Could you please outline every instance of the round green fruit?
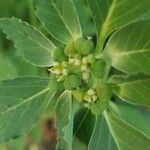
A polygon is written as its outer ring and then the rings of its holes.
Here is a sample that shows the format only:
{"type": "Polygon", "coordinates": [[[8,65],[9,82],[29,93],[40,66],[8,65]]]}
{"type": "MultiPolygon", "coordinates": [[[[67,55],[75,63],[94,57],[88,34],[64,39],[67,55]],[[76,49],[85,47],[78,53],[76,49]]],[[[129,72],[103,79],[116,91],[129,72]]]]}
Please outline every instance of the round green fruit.
{"type": "Polygon", "coordinates": [[[65,47],[64,52],[66,56],[71,57],[69,56],[73,56],[78,53],[77,52],[75,49],[74,42],[73,42],[71,43],[70,43],[65,47]]]}
{"type": "Polygon", "coordinates": [[[74,74],[70,75],[65,79],[64,84],[65,89],[70,90],[71,90],[75,89],[81,85],[81,81],[78,75],[74,74]]]}
{"type": "Polygon", "coordinates": [[[64,50],[62,47],[56,47],[53,52],[53,58],[56,62],[57,61],[61,62],[67,60],[67,56],[65,55],[64,50]]]}
{"type": "Polygon", "coordinates": [[[97,78],[102,78],[104,76],[105,72],[106,64],[104,60],[100,59],[95,62],[94,63],[91,67],[91,71],[93,75],[97,78]]]}
{"type": "Polygon", "coordinates": [[[82,37],[78,39],[77,40],[75,43],[75,48],[81,55],[85,55],[83,56],[90,54],[93,50],[94,52],[94,43],[90,40],[87,39],[83,37],[82,37]]]}

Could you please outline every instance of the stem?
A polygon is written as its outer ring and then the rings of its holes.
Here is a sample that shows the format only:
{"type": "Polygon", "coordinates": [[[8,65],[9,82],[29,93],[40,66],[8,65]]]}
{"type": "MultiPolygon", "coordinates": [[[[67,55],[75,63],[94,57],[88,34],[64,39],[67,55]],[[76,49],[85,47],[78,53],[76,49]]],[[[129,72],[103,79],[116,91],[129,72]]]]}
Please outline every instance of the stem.
{"type": "Polygon", "coordinates": [[[98,55],[101,53],[102,49],[102,44],[103,43],[99,42],[99,40],[97,40],[96,51],[95,49],[95,54],[98,55]]]}
{"type": "Polygon", "coordinates": [[[102,82],[105,83],[108,81],[110,71],[111,67],[111,65],[109,64],[107,64],[104,77],[102,78],[102,82]]]}
{"type": "Polygon", "coordinates": [[[102,52],[104,44],[104,40],[102,39],[104,39],[101,35],[97,40],[96,48],[95,53],[95,55],[98,55],[102,52]]]}

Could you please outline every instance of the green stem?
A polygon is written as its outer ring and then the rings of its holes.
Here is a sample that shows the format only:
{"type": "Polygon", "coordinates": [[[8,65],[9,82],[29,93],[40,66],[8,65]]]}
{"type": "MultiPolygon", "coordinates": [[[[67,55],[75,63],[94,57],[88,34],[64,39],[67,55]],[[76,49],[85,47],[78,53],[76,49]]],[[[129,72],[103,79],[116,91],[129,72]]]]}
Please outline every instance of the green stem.
{"type": "Polygon", "coordinates": [[[102,79],[102,83],[106,83],[108,80],[111,67],[111,65],[109,64],[107,64],[104,77],[102,79]]]}
{"type": "Polygon", "coordinates": [[[104,42],[105,41],[101,39],[105,39],[103,37],[99,37],[97,40],[96,49],[95,51],[95,55],[100,55],[103,49],[104,42]]]}

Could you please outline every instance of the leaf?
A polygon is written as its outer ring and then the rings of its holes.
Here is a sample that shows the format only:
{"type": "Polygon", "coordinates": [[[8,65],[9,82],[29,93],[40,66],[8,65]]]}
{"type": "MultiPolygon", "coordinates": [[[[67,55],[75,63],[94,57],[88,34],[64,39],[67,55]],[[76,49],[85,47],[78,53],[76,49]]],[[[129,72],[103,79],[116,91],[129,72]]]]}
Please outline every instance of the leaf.
{"type": "Polygon", "coordinates": [[[91,109],[83,108],[81,109],[75,114],[74,119],[74,137],[78,138],[81,142],[81,143],[85,143],[83,144],[88,145],[89,142],[93,131],[93,129],[95,122],[95,117],[90,110],[91,109]]]}
{"type": "Polygon", "coordinates": [[[44,25],[49,33],[55,38],[61,42],[65,44],[80,37],[82,34],[81,28],[79,23],[79,19],[76,12],[74,4],[72,1],[73,0],[46,0],[48,1],[42,0],[35,0],[36,4],[37,2],[36,9],[36,14],[37,16],[44,25]]]}
{"type": "Polygon", "coordinates": [[[90,141],[89,146],[89,150],[118,150],[118,148],[117,148],[115,143],[109,130],[107,124],[103,115],[98,115],[100,116],[96,116],[96,119],[94,128],[90,141]]]}
{"type": "MultiPolygon", "coordinates": [[[[15,140],[11,141],[9,143],[7,143],[7,146],[5,145],[6,147],[8,147],[4,149],[4,150],[7,150],[7,148],[11,150],[23,150],[24,149],[25,143],[24,143],[25,142],[25,138],[24,137],[22,137],[15,140]]],[[[3,149],[2,150],[3,150],[3,149]]]]}
{"type": "Polygon", "coordinates": [[[150,139],[143,134],[132,126],[127,123],[123,121],[119,118],[110,112],[106,111],[108,112],[105,112],[105,117],[111,132],[120,150],[132,150],[134,149],[139,150],[144,149],[149,150],[150,148],[150,144],[149,146],[150,140],[150,139]]]}
{"type": "MultiPolygon", "coordinates": [[[[53,98],[49,103],[48,108],[47,106],[48,116],[50,115],[48,114],[53,114],[55,111],[56,106],[58,102],[57,102],[59,98],[63,93],[65,91],[57,91],[53,98]]],[[[47,117],[47,116],[46,115],[46,117],[47,117]]]]}
{"type": "Polygon", "coordinates": [[[109,107],[111,111],[112,112],[120,118],[130,124],[135,128],[139,130],[149,137],[150,137],[150,128],[149,123],[150,125],[150,119],[149,114],[150,116],[150,111],[145,108],[146,109],[132,105],[129,104],[124,102],[121,103],[117,102],[119,103],[111,102],[110,100],[110,107],[109,107]]]}
{"type": "Polygon", "coordinates": [[[113,78],[109,81],[116,84],[117,84],[119,88],[118,90],[115,90],[115,93],[119,96],[124,100],[130,103],[142,105],[146,106],[150,106],[150,76],[146,76],[140,75],[142,76],[136,76],[125,78],[117,76],[111,77],[113,78]]]}
{"type": "Polygon", "coordinates": [[[104,43],[109,34],[116,30],[133,22],[135,22],[141,19],[146,19],[150,18],[150,11],[149,0],[142,0],[144,1],[135,0],[129,1],[131,0],[121,0],[123,1],[117,0],[88,0],[92,11],[94,16],[95,22],[97,29],[97,33],[98,37],[97,42],[97,52],[101,51],[104,43]]]}
{"type": "Polygon", "coordinates": [[[106,49],[104,52],[106,56],[107,61],[109,59],[112,66],[116,68],[116,69],[128,74],[134,74],[141,73],[150,74],[150,65],[149,67],[150,61],[150,39],[149,41],[150,33],[150,29],[149,31],[150,24],[150,20],[146,21],[142,21],[137,23],[134,23],[124,28],[117,32],[112,36],[108,42],[106,49]]]}
{"type": "Polygon", "coordinates": [[[95,25],[94,27],[94,22],[92,17],[92,13],[89,6],[88,5],[87,0],[73,0],[74,4],[76,8],[79,19],[83,34],[85,36],[90,35],[88,36],[93,35],[96,33],[95,25]]]}
{"type": "Polygon", "coordinates": [[[17,75],[17,71],[18,71],[16,67],[12,62],[11,59],[2,53],[0,49],[0,66],[3,66],[1,67],[0,68],[0,80],[8,79],[9,78],[16,77],[17,75]]]}
{"type": "Polygon", "coordinates": [[[59,98],[57,102],[56,109],[55,108],[56,114],[56,127],[58,132],[57,147],[58,150],[71,150],[72,148],[72,142],[73,138],[72,140],[73,130],[73,119],[72,104],[72,100],[71,93],[67,91],[65,91],[59,98]]]}
{"type": "Polygon", "coordinates": [[[78,138],[74,137],[73,140],[73,145],[72,150],[88,150],[87,145],[86,145],[79,140],[78,138]]]}
{"type": "Polygon", "coordinates": [[[10,139],[14,139],[28,132],[39,119],[46,108],[48,104],[49,100],[53,95],[53,93],[49,94],[48,83],[48,79],[46,78],[32,77],[21,77],[23,78],[18,78],[10,80],[5,80],[0,82],[0,142],[4,142],[10,140],[10,139]]]}
{"type": "Polygon", "coordinates": [[[44,67],[43,69],[39,68],[36,66],[34,66],[29,63],[24,59],[21,58],[19,52],[18,54],[18,50],[14,48],[10,50],[11,52],[12,53],[8,54],[10,59],[12,60],[14,64],[17,68],[18,76],[42,76],[40,75],[44,76],[44,72],[46,72],[46,70],[44,67]],[[11,58],[10,56],[11,54],[11,58]]]}
{"type": "Polygon", "coordinates": [[[8,35],[8,38],[14,41],[15,45],[16,48],[18,49],[20,53],[26,60],[34,65],[41,67],[49,67],[52,63],[52,50],[53,50],[55,46],[40,32],[33,27],[24,22],[22,22],[19,20],[14,18],[10,19],[9,17],[9,19],[3,18],[5,19],[0,19],[0,28],[2,28],[4,32],[8,35]]]}

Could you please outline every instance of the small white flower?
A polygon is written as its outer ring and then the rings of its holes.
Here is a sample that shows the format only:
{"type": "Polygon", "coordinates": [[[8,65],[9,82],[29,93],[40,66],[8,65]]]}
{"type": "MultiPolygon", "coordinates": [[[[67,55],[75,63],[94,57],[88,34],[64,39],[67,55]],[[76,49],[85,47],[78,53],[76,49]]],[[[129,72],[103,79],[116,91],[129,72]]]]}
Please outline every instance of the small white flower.
{"type": "Polygon", "coordinates": [[[64,77],[66,76],[62,75],[56,80],[59,82],[64,80],[66,78],[64,77]]]}
{"type": "Polygon", "coordinates": [[[83,72],[82,77],[84,80],[88,80],[89,78],[89,72],[83,72]]]}
{"type": "Polygon", "coordinates": [[[70,58],[69,61],[70,64],[73,64],[74,62],[74,58],[70,58]]]}
{"type": "Polygon", "coordinates": [[[97,96],[95,95],[93,96],[92,97],[93,102],[97,100],[97,96]]]}
{"type": "Polygon", "coordinates": [[[57,70],[54,70],[54,74],[59,75],[61,74],[61,71],[59,69],[55,69],[57,70]]]}
{"type": "Polygon", "coordinates": [[[84,100],[88,102],[92,102],[92,97],[90,95],[86,94],[85,93],[84,100]]]}
{"type": "Polygon", "coordinates": [[[68,72],[68,70],[64,68],[62,71],[62,74],[66,76],[67,76],[68,72]]]}
{"type": "Polygon", "coordinates": [[[87,57],[83,57],[82,59],[82,63],[85,64],[89,63],[88,62],[88,61],[87,57]]]}
{"type": "Polygon", "coordinates": [[[88,41],[89,40],[90,40],[94,39],[90,36],[87,36],[88,41]]]}
{"type": "Polygon", "coordinates": [[[79,66],[81,64],[81,60],[79,59],[74,59],[74,64],[75,66],[79,66]]]}
{"type": "Polygon", "coordinates": [[[53,61],[53,66],[59,66],[60,64],[60,63],[55,61],[54,63],[53,61]]]}
{"type": "Polygon", "coordinates": [[[87,92],[88,95],[93,96],[95,95],[95,91],[93,89],[89,89],[87,92]]]}
{"type": "Polygon", "coordinates": [[[66,61],[63,61],[62,64],[64,67],[68,67],[66,66],[68,65],[66,61]]]}

